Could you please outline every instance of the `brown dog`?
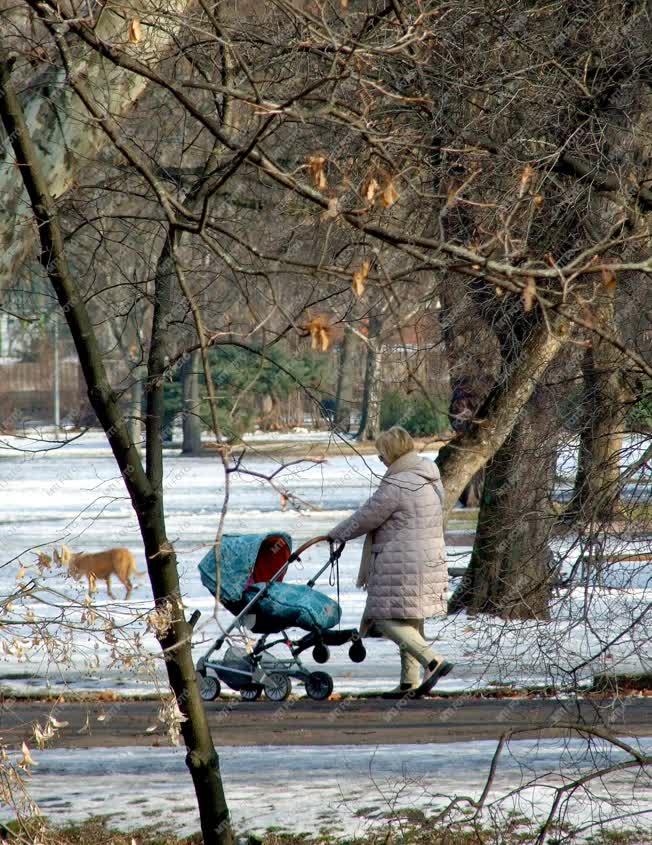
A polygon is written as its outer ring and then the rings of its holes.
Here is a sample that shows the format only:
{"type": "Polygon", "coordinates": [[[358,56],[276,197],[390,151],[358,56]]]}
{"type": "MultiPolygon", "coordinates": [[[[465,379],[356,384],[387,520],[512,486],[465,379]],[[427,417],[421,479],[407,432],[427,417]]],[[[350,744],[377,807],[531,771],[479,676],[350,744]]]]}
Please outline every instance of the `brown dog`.
{"type": "Polygon", "coordinates": [[[96,582],[98,578],[106,580],[108,596],[114,598],[111,588],[110,578],[114,573],[126,589],[126,599],[128,599],[133,589],[131,578],[133,574],[142,575],[146,573],[137,571],[135,559],[130,551],[125,548],[117,548],[95,553],[74,553],[66,546],[62,544],[60,552],[55,549],[54,554],[55,561],[68,568],[69,573],[77,580],[84,576],[88,579],[89,591],[92,595],[96,590],[96,582]]]}

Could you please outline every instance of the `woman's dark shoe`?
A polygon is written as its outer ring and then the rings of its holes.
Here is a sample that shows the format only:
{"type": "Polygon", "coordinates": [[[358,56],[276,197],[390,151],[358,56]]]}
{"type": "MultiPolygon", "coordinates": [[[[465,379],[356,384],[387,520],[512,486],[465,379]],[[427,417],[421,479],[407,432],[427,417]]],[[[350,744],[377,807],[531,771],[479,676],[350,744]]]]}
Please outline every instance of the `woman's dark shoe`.
{"type": "Polygon", "coordinates": [[[405,697],[413,697],[418,687],[414,687],[410,684],[401,684],[396,688],[388,692],[383,692],[380,696],[384,699],[401,699],[405,697]]]}
{"type": "Polygon", "coordinates": [[[415,697],[419,697],[425,695],[432,690],[440,678],[449,674],[455,665],[445,660],[440,661],[432,661],[428,666],[421,684],[414,693],[415,697]]]}

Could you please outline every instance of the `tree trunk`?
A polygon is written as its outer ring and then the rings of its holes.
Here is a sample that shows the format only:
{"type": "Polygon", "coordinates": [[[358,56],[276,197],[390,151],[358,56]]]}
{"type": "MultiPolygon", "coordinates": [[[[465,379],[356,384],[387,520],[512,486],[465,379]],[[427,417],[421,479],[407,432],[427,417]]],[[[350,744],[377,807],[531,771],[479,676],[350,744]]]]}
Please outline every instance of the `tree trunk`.
{"type": "Polygon", "coordinates": [[[353,334],[350,330],[345,329],[339,358],[334,417],[334,424],[337,429],[344,432],[349,432],[351,424],[352,391],[353,373],[353,353],[355,341],[353,334]]]}
{"type": "MultiPolygon", "coordinates": [[[[614,346],[595,335],[585,353],[582,366],[583,378],[583,391],[579,414],[581,422],[577,470],[572,498],[564,514],[563,520],[570,523],[577,522],[602,525],[611,521],[617,514],[619,503],[620,477],[620,461],[625,423],[624,416],[627,410],[623,380],[621,374],[622,356],[614,346]]],[[[614,292],[607,292],[599,305],[600,317],[614,331],[614,292]]]]}
{"type": "Polygon", "coordinates": [[[233,840],[218,762],[199,692],[191,654],[191,625],[186,621],[181,600],[176,557],[166,537],[163,507],[162,481],[163,477],[161,429],[163,411],[164,335],[169,320],[170,276],[165,274],[157,292],[148,371],[147,474],[143,468],[139,453],[132,441],[116,393],[110,387],[95,332],[83,298],[74,284],[66,258],[55,207],[18,100],[9,81],[10,66],[0,61],[0,116],[11,141],[36,221],[42,247],[40,257],[71,331],[88,390],[89,399],[106,434],[137,514],[147,557],[148,572],[157,606],[173,611],[171,625],[158,636],[163,649],[169,681],[184,721],[181,728],[188,752],[186,761],[194,782],[205,845],[230,845],[233,840]]]}
{"type": "Polygon", "coordinates": [[[451,611],[465,608],[471,613],[491,613],[506,619],[548,619],[553,576],[549,537],[552,525],[549,497],[555,470],[555,449],[541,446],[549,441],[547,409],[532,401],[487,467],[474,546],[467,574],[448,605],[451,611]]]}
{"type": "Polygon", "coordinates": [[[382,360],[383,354],[381,350],[377,350],[369,346],[367,352],[367,356],[362,409],[359,427],[356,437],[359,440],[374,441],[380,432],[380,413],[382,398],[382,360]]]}
{"type": "Polygon", "coordinates": [[[503,379],[490,393],[467,432],[456,438],[441,450],[437,459],[446,495],[446,517],[450,513],[464,489],[473,477],[497,452],[510,434],[546,369],[554,359],[564,343],[565,337],[564,325],[553,326],[553,332],[542,322],[532,333],[503,379]]]}
{"type": "Polygon", "coordinates": [[[140,445],[142,434],[142,411],[143,389],[143,378],[146,372],[146,368],[141,365],[137,365],[132,371],[132,377],[133,381],[130,393],[129,406],[128,426],[130,439],[136,445],[140,445]]]}
{"type": "Polygon", "coordinates": [[[201,366],[201,350],[194,350],[183,364],[181,375],[182,379],[183,407],[183,437],[182,454],[188,456],[196,456],[202,453],[202,425],[200,413],[200,403],[199,374],[201,366]]]}
{"type": "Polygon", "coordinates": [[[474,474],[471,480],[465,487],[460,496],[459,501],[464,508],[475,508],[479,506],[485,479],[485,469],[483,468],[474,474]]]}
{"type": "MultiPolygon", "coordinates": [[[[32,80],[20,98],[30,137],[38,138],[38,161],[43,170],[50,196],[57,198],[66,193],[75,182],[78,167],[86,164],[108,140],[101,127],[91,118],[84,120],[87,110],[70,86],[66,72],[62,67],[50,66],[32,80]]],[[[15,271],[25,256],[36,234],[34,229],[22,224],[30,205],[19,171],[13,164],[10,154],[11,146],[0,139],[0,245],[0,292],[13,280],[15,271]]],[[[81,47],[75,53],[76,70],[83,75],[99,104],[109,113],[116,117],[129,111],[145,89],[148,82],[143,76],[128,72],[89,48],[81,47]]],[[[163,14],[160,5],[149,0],[136,0],[129,8],[129,16],[140,18],[143,38],[139,45],[140,55],[163,56],[169,47],[175,45],[177,32],[184,25],[186,0],[172,0],[163,14]]],[[[123,6],[112,7],[110,3],[100,8],[94,33],[107,43],[124,41],[127,25],[123,6]]]]}
{"type": "Polygon", "coordinates": [[[356,436],[357,440],[375,440],[380,432],[380,414],[382,398],[383,354],[381,337],[382,321],[379,315],[369,318],[369,327],[365,374],[363,397],[359,427],[356,436]]]}
{"type": "Polygon", "coordinates": [[[152,589],[157,605],[175,610],[173,625],[159,639],[163,651],[166,656],[165,663],[171,688],[174,692],[179,709],[186,719],[181,725],[181,731],[187,751],[186,764],[192,777],[200,813],[203,842],[207,845],[231,845],[233,840],[219,766],[219,759],[214,747],[198,685],[191,649],[192,627],[185,619],[179,582],[176,555],[166,536],[162,492],[142,503],[138,516],[144,543],[152,589]]]}
{"type": "Polygon", "coordinates": [[[478,469],[487,461],[474,546],[467,574],[449,603],[449,610],[467,609],[471,613],[490,613],[506,618],[547,618],[552,584],[548,538],[551,522],[547,503],[554,478],[556,450],[547,447],[554,435],[544,434],[549,415],[533,397],[534,391],[562,344],[563,332],[553,330],[542,321],[529,325],[521,323],[521,332],[530,331],[526,341],[500,335],[504,375],[490,393],[470,425],[465,421],[466,432],[443,450],[444,482],[450,509],[478,469]],[[446,452],[456,448],[453,474],[446,452]]]}
{"type": "Polygon", "coordinates": [[[364,439],[370,441],[374,441],[380,433],[380,419],[383,390],[383,351],[381,346],[373,355],[370,371],[370,382],[368,396],[368,404],[367,421],[364,433],[364,439]]]}

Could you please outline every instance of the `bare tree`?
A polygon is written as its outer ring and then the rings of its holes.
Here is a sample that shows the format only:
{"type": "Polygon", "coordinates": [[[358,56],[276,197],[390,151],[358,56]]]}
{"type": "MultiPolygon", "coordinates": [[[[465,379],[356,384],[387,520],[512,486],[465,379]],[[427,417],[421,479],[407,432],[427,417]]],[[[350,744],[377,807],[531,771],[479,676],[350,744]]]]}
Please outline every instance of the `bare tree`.
{"type": "Polygon", "coordinates": [[[354,380],[355,364],[355,339],[353,334],[345,325],[338,364],[338,372],[335,401],[334,424],[338,429],[348,432],[351,424],[352,400],[352,384],[354,380]]]}
{"type": "Polygon", "coordinates": [[[0,115],[13,148],[30,200],[41,239],[41,259],[73,336],[88,389],[89,399],[107,436],[139,520],[153,593],[162,622],[157,633],[165,658],[170,684],[175,694],[178,707],[185,719],[182,730],[188,753],[186,761],[195,785],[204,841],[208,843],[228,843],[232,841],[228,811],[221,782],[218,759],[209,731],[192,660],[190,642],[194,620],[186,621],[181,599],[176,555],[166,536],[162,491],[162,441],[161,436],[163,383],[152,370],[151,360],[160,360],[159,346],[162,336],[153,334],[150,348],[148,417],[146,438],[147,466],[143,467],[138,451],[130,436],[124,415],[111,388],[89,315],[69,270],[55,208],[18,100],[10,81],[10,63],[0,64],[0,115]]]}

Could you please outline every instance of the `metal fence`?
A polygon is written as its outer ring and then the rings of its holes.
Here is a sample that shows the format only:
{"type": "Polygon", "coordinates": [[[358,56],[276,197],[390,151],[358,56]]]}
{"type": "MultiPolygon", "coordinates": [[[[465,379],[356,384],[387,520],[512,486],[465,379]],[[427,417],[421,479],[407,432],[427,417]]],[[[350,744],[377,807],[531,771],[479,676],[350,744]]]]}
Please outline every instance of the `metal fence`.
{"type": "MultiPolygon", "coordinates": [[[[0,421],[7,421],[18,415],[43,421],[54,420],[54,368],[53,361],[44,358],[38,361],[28,362],[7,362],[0,364],[0,421]]],[[[88,407],[84,382],[78,361],[68,359],[59,362],[59,394],[62,415],[76,420],[88,407]]]]}

